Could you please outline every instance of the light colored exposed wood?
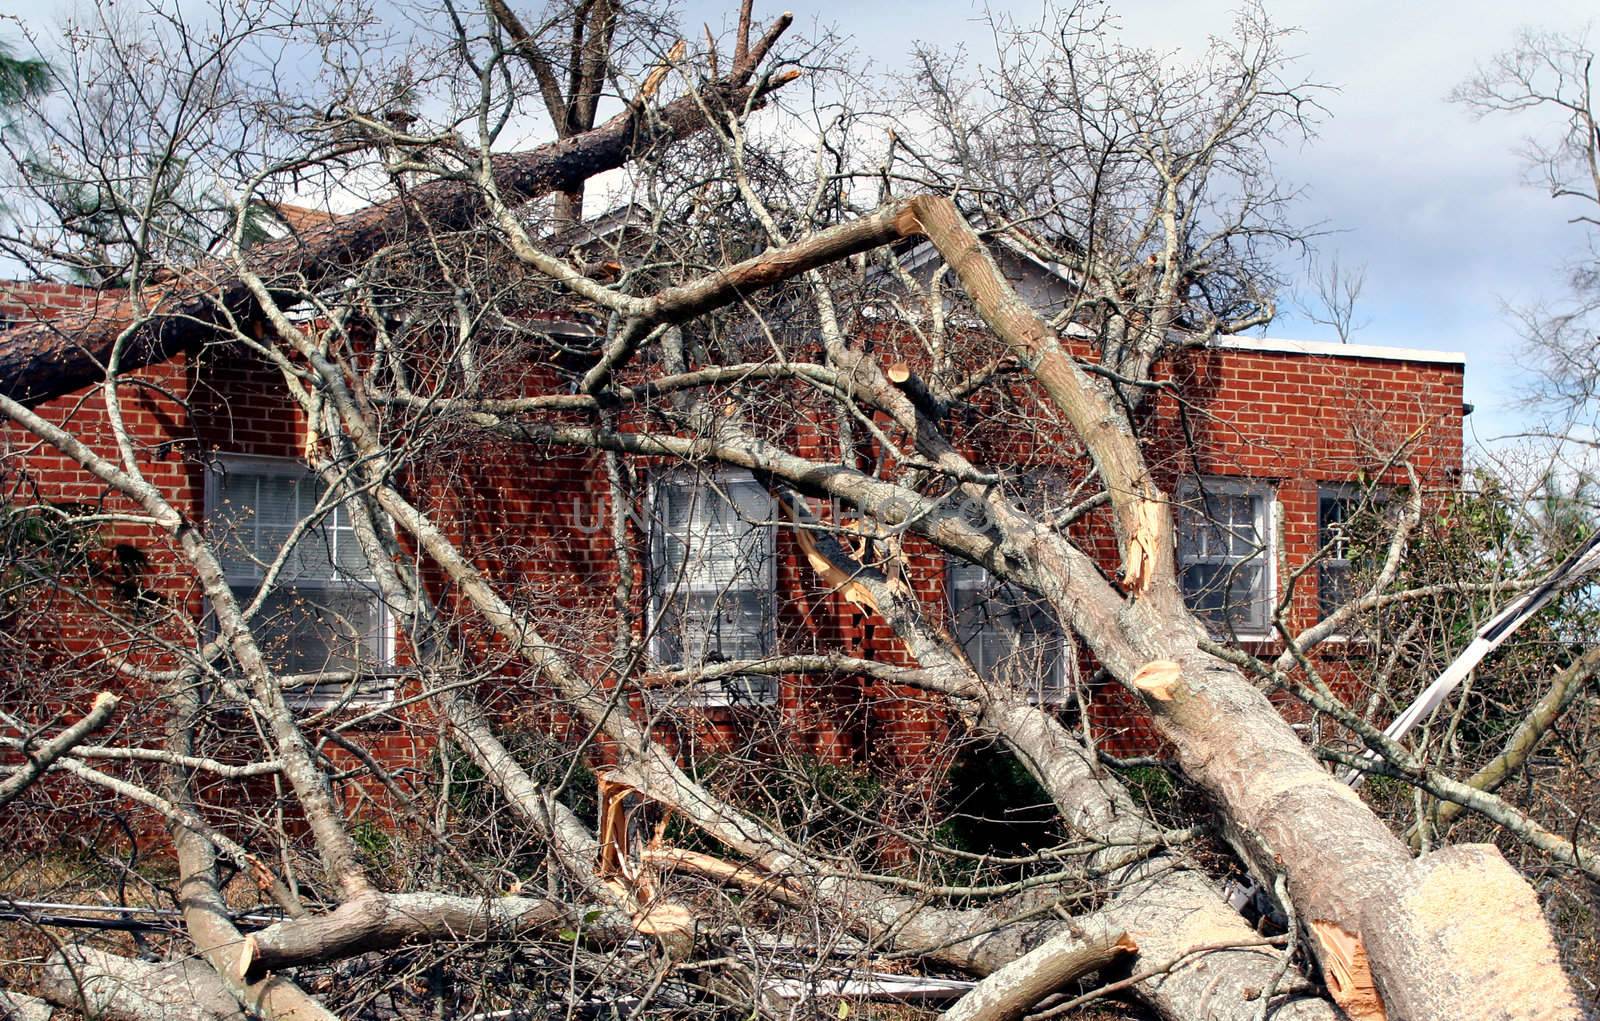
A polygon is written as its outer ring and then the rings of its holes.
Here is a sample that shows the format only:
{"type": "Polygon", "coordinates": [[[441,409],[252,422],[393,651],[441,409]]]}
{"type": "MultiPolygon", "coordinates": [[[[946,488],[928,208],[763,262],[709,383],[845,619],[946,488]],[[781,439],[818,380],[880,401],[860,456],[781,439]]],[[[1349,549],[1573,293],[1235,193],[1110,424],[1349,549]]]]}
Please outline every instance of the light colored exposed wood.
{"type": "Polygon", "coordinates": [[[644,852],[644,859],[657,868],[690,872],[721,882],[728,883],[792,906],[800,906],[806,903],[805,895],[780,879],[751,864],[731,862],[708,854],[673,847],[652,847],[644,852]]]}
{"type": "MultiPolygon", "coordinates": [[[[871,588],[859,575],[859,565],[842,562],[825,551],[812,527],[802,527],[795,530],[795,538],[811,568],[835,591],[847,600],[872,614],[880,613],[879,603],[871,588]]],[[[787,515],[797,524],[811,526],[817,524],[817,519],[798,504],[796,499],[783,499],[782,505],[787,515]]],[[[887,582],[904,590],[904,582],[891,580],[887,582]]]]}
{"type": "Polygon", "coordinates": [[[1181,682],[1181,666],[1175,660],[1159,659],[1148,662],[1136,672],[1132,680],[1133,686],[1155,701],[1167,702],[1172,700],[1181,682]]]}
{"type": "Polygon", "coordinates": [[[617,901],[632,906],[631,924],[638,932],[658,938],[670,957],[683,960],[692,952],[696,916],[686,906],[661,896],[653,852],[659,855],[664,825],[658,826],[652,840],[646,846],[634,847],[629,831],[627,799],[648,797],[630,784],[602,774],[598,779],[600,824],[599,863],[596,872],[616,896],[617,901]]]}
{"type": "Polygon", "coordinates": [[[1163,523],[1168,512],[1164,505],[1154,500],[1141,500],[1134,515],[1135,529],[1127,540],[1122,583],[1129,593],[1137,597],[1147,594],[1162,552],[1160,545],[1165,534],[1163,523]]]}
{"type": "Polygon", "coordinates": [[[1369,954],[1391,953],[1396,945],[1421,946],[1451,968],[1425,969],[1396,980],[1380,973],[1376,978],[1390,1016],[1398,1018],[1448,1018],[1452,1021],[1576,1021],[1584,1016],[1563,972],[1558,953],[1535,892],[1492,844],[1464,844],[1444,848],[1417,858],[1370,901],[1363,917],[1362,931],[1369,954]],[[1463,971],[1484,976],[1482,984],[1466,985],[1456,977],[1463,971]]]}
{"type": "Polygon", "coordinates": [[[680,38],[670,50],[665,60],[651,68],[644,81],[634,102],[634,106],[641,106],[653,98],[673,66],[683,59],[686,49],[686,43],[680,38]]]}
{"type": "Polygon", "coordinates": [[[634,790],[629,786],[601,776],[597,781],[599,804],[599,853],[596,873],[603,878],[621,875],[628,851],[624,799],[634,790]]]}
{"type": "Polygon", "coordinates": [[[1382,999],[1374,983],[1365,947],[1361,939],[1332,922],[1321,919],[1312,921],[1311,928],[1320,948],[1319,956],[1324,964],[1324,976],[1331,994],[1344,1012],[1356,1021],[1387,1021],[1382,999]]]}
{"type": "Polygon", "coordinates": [[[236,964],[236,978],[241,981],[245,981],[257,956],[258,941],[253,934],[245,936],[236,964]]]}

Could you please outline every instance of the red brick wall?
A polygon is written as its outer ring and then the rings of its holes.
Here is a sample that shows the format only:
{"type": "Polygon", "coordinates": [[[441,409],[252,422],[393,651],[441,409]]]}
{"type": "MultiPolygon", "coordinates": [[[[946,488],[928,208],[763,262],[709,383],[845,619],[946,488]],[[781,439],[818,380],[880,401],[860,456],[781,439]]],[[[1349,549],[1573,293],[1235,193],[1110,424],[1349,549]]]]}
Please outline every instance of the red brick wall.
{"type": "MultiPolygon", "coordinates": [[[[1430,486],[1454,486],[1462,463],[1462,367],[1454,364],[1216,349],[1186,353],[1169,370],[1170,391],[1156,399],[1140,425],[1161,484],[1189,472],[1271,480],[1284,513],[1281,540],[1292,568],[1317,550],[1317,485],[1377,471],[1403,446],[1430,486]]],[[[616,570],[605,531],[574,527],[604,513],[605,476],[599,457],[447,434],[428,439],[405,483],[413,498],[443,521],[484,570],[562,646],[580,651],[579,665],[603,684],[616,570]]],[[[236,351],[214,348],[201,358],[181,357],[138,374],[188,401],[187,407],[155,389],[127,386],[122,390],[144,472],[181,508],[202,519],[206,459],[218,452],[298,457],[305,439],[275,371],[236,351]]],[[[834,760],[873,760],[890,770],[916,772],[934,758],[953,726],[942,703],[913,691],[858,680],[789,678],[775,710],[706,710],[657,716],[658,735],[677,747],[716,750],[749,737],[834,760]]],[[[820,588],[787,529],[778,538],[781,643],[786,652],[837,651],[895,662],[904,658],[886,625],[820,588]]],[[[94,689],[132,681],[107,681],[104,621],[87,602],[59,593],[52,597],[53,632],[33,650],[52,671],[51,704],[83,706],[94,689]]],[[[120,512],[134,509],[68,460],[9,426],[0,432],[4,484],[20,497],[95,503],[120,512]]],[[[161,632],[172,641],[194,643],[178,624],[200,618],[200,598],[166,538],[141,525],[107,525],[104,544],[135,546],[150,565],[139,583],[169,614],[161,632]]],[[[462,638],[504,678],[489,700],[510,726],[565,729],[568,716],[518,663],[496,661],[497,641],[462,613],[462,638]]],[[[976,428],[960,440],[1003,466],[1010,457],[1080,472],[1075,445],[1042,427],[995,434],[976,428]]],[[[417,765],[431,752],[433,731],[420,704],[402,709],[399,720],[353,735],[391,766],[417,765]]],[[[1089,709],[1097,730],[1119,752],[1150,750],[1153,738],[1132,700],[1110,687],[1093,693],[1089,709]]],[[[74,301],[107,299],[58,284],[0,290],[0,312],[14,319],[54,314],[74,301]]],[[[104,453],[113,450],[100,402],[74,394],[39,409],[104,453]]],[[[924,543],[907,542],[916,563],[911,582],[932,607],[943,606],[944,558],[924,543]]],[[[1077,535],[1115,571],[1115,546],[1103,515],[1079,525],[1077,535]]],[[[835,443],[821,427],[789,437],[801,454],[836,457],[835,443]]],[[[1049,421],[1021,387],[1007,422],[1049,421]]],[[[13,666],[2,693],[13,704],[40,696],[13,666]]],[[[157,647],[137,647],[110,655],[159,667],[171,659],[157,647]]],[[[1296,591],[1296,621],[1308,625],[1316,614],[1315,585],[1296,591]]],[[[634,620],[644,618],[643,545],[635,550],[634,620]]],[[[377,797],[371,784],[351,788],[353,798],[377,797]]],[[[454,593],[434,579],[443,604],[453,605],[454,593]]],[[[94,593],[112,599],[105,576],[94,593]]],[[[153,715],[131,725],[155,727],[153,715]]]]}

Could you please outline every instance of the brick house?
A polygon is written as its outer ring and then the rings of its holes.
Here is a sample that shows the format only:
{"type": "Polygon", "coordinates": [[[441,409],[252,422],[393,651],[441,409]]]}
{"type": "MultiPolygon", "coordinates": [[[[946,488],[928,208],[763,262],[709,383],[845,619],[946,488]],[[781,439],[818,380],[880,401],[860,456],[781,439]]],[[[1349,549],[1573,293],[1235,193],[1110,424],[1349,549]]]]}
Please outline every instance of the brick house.
{"type": "MultiPolygon", "coordinates": [[[[1388,458],[1402,446],[1427,488],[1456,487],[1462,466],[1463,356],[1430,351],[1314,342],[1225,339],[1181,352],[1161,370],[1171,400],[1157,401],[1144,422],[1151,463],[1181,507],[1179,567],[1192,607],[1245,642],[1272,643],[1270,613],[1298,572],[1287,612],[1291,626],[1307,626],[1348,588],[1351,569],[1340,525],[1360,501],[1360,483],[1398,484],[1403,478],[1388,458]]],[[[819,582],[807,566],[798,535],[766,490],[747,474],[648,468],[635,515],[634,628],[649,635],[650,673],[783,651],[836,652],[894,662],[903,656],[884,625],[819,582]]],[[[321,497],[298,458],[307,440],[272,368],[234,347],[185,352],[137,373],[152,385],[126,389],[127,418],[150,478],[207,528],[227,532],[223,559],[236,593],[250,597],[261,582],[260,566],[321,497]]],[[[414,467],[408,485],[492,577],[566,621],[566,636],[604,650],[617,567],[604,536],[605,467],[596,455],[479,441],[469,445],[442,444],[414,467]]],[[[426,715],[425,703],[407,701],[406,649],[382,605],[341,511],[334,508],[262,611],[263,631],[284,674],[348,667],[350,682],[301,690],[306,710],[353,717],[380,761],[419,763],[431,749],[430,727],[394,725],[426,715]]],[[[758,728],[801,753],[839,762],[869,758],[912,772],[936,755],[953,724],[939,699],[858,677],[733,677],[692,687],[655,682],[634,709],[651,713],[664,740],[713,748],[758,728]]],[[[1024,679],[1038,699],[1087,715],[1094,732],[1115,752],[1146,751],[1154,741],[1133,704],[1114,686],[1094,683],[1092,664],[1073,651],[1047,612],[982,570],[908,541],[914,590],[948,623],[981,673],[1024,679]]],[[[103,657],[146,666],[162,662],[158,638],[189,646],[206,633],[199,592],[150,528],[108,518],[90,553],[95,598],[143,602],[153,623],[146,639],[111,645],[90,600],[59,591],[50,595],[51,634],[32,633],[29,662],[14,661],[0,696],[11,704],[39,697],[29,679],[48,674],[64,702],[107,685],[103,657]]],[[[109,515],[129,509],[73,463],[7,426],[0,461],[8,501],[94,506],[109,515]]],[[[109,296],[59,284],[0,284],[0,317],[15,324],[106,301],[109,296]]],[[[112,451],[103,409],[80,393],[49,400],[39,411],[104,451],[112,451]]],[[[531,681],[494,659],[493,642],[465,637],[503,678],[499,712],[527,717],[531,681]]],[[[1116,571],[1115,547],[1103,516],[1088,512],[1073,533],[1116,571]]],[[[795,438],[804,450],[826,447],[820,436],[795,438]]],[[[1049,304],[1047,280],[1033,294],[1049,304]]]]}

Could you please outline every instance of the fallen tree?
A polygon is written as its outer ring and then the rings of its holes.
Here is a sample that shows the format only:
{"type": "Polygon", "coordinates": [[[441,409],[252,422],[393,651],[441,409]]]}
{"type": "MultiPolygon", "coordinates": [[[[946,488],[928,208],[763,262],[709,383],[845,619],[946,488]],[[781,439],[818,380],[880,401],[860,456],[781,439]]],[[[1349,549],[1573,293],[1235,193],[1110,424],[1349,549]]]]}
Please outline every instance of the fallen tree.
{"type": "MultiPolygon", "coordinates": [[[[415,183],[435,138],[364,111],[359,121],[395,152],[393,200],[203,264],[152,309],[141,280],[130,303],[0,334],[1,408],[19,435],[64,457],[206,603],[213,624],[196,629],[184,598],[142,598],[136,613],[106,602],[95,575],[57,579],[60,596],[118,633],[94,664],[158,706],[167,729],[160,781],[84,768],[91,719],[51,746],[60,772],[160,815],[176,849],[188,957],[177,969],[77,947],[41,969],[38,990],[54,1003],[143,1020],[142,1008],[221,1018],[242,1007],[271,1018],[330,1017],[328,969],[368,960],[383,989],[419,954],[439,1011],[474,980],[450,960],[458,943],[487,960],[510,943],[578,1010],[594,995],[635,1006],[780,1015],[773,977],[833,975],[889,955],[984,978],[947,1012],[952,1021],[1006,1021],[1124,992],[1167,1019],[1575,1017],[1580,1013],[1534,891],[1491,844],[1413,852],[1307,745],[1256,681],[1271,676],[1421,789],[1449,789],[1324,684],[1309,653],[1329,629],[1293,634],[1276,608],[1287,663],[1269,667],[1222,643],[1185,601],[1175,557],[1176,503],[1146,424],[1173,395],[1157,370],[1174,351],[1271,315],[1252,265],[1222,255],[1277,229],[1251,163],[1298,106],[1269,27],[1253,23],[1173,110],[1157,77],[1132,102],[1194,146],[1098,152],[1101,167],[1139,166],[1157,182],[1152,198],[1131,171],[1101,178],[1084,217],[1096,223],[1138,196],[1130,238],[1071,230],[1040,208],[1041,231],[1018,222],[1037,195],[988,177],[999,165],[895,135],[873,209],[852,210],[837,183],[857,172],[849,134],[821,133],[812,176],[751,139],[746,118],[789,74],[762,71],[790,17],[756,38],[745,4],[730,64],[656,105],[665,77],[688,69],[683,46],[663,46],[613,119],[518,156],[458,144],[448,179],[415,183]],[[996,856],[942,845],[936,816],[864,817],[844,850],[793,826],[777,793],[722,788],[659,733],[674,718],[660,691],[759,676],[867,677],[949,714],[962,738],[997,742],[1043,791],[1062,847],[1015,851],[1021,878],[941,879],[963,860],[982,878],[996,856]],[[675,595],[639,589],[639,555],[662,557],[659,526],[630,524],[639,471],[665,463],[763,501],[769,514],[718,493],[734,519],[783,519],[819,588],[891,635],[900,663],[791,648],[651,665],[675,595]],[[147,386],[131,371],[198,344],[224,344],[273,379],[311,480],[276,546],[256,552],[248,584],[220,516],[203,531],[131,417],[147,386]],[[917,542],[1031,593],[1153,721],[1198,798],[1182,828],[1160,821],[1095,749],[1089,721],[1029,697],[1030,678],[984,672],[915,583],[917,542]],[[492,450],[545,462],[592,456],[603,467],[605,595],[532,593],[495,563],[538,556],[490,548],[429,472],[492,450]],[[288,667],[281,641],[307,544],[336,530],[406,653],[407,678],[393,702],[360,697],[364,674],[332,652],[307,676],[288,667]],[[609,234],[544,233],[522,205],[633,161],[657,207],[609,234]],[[252,810],[205,741],[239,717],[281,803],[231,836],[219,820],[252,810]],[[250,934],[235,925],[217,865],[223,851],[284,917],[250,934]],[[442,739],[428,770],[395,765],[362,747],[363,722],[442,739]],[[1049,264],[1069,295],[1048,318],[1019,294],[995,252],[1049,264]],[[356,807],[383,803],[415,841],[416,860],[389,864],[356,807]],[[44,402],[92,383],[104,437],[44,402]],[[1224,896],[1221,871],[1249,874],[1268,910],[1248,919],[1224,896]],[[508,689],[540,732],[569,734],[569,747],[506,733],[508,689]],[[1081,529],[1099,509],[1123,570],[1110,577],[1081,529]],[[1007,462],[1021,423],[1041,450],[1030,476],[1007,462]],[[573,804],[581,768],[600,771],[592,822],[573,804]],[[477,795],[504,812],[478,818],[453,779],[467,763],[477,795]],[[1047,508],[1027,489],[1053,474],[1072,498],[1047,508]],[[1206,195],[1241,203],[1215,222],[1201,215],[1206,195]],[[921,349],[919,366],[876,353],[903,342],[921,349]],[[693,155],[644,159],[644,147],[676,142],[693,155]],[[910,847],[912,867],[873,846],[910,847]]],[[[519,52],[542,84],[535,30],[494,7],[480,26],[455,25],[451,53],[481,129],[516,101],[506,82],[519,52]]],[[[1074,102],[1080,130],[1126,55],[1107,50],[1074,102]]],[[[171,404],[199,447],[204,383],[171,404]]],[[[1351,603],[1408,596],[1388,564],[1351,603]]],[[[1392,562],[1415,540],[1417,502],[1385,539],[1392,562]]],[[[1090,46],[1099,27],[1069,18],[1057,36],[1090,46]]],[[[598,4],[551,20],[593,32],[598,4]]],[[[576,67],[566,105],[605,76],[576,67]]],[[[506,965],[506,986],[485,996],[520,995],[532,985],[506,965]]],[[[1095,165],[1081,135],[1054,155],[1095,165]]],[[[753,776],[771,764],[756,739],[747,750],[753,776]]],[[[1037,106],[1039,141],[1060,128],[1037,106]]],[[[1515,820],[1504,801],[1467,804],[1515,820]]]]}

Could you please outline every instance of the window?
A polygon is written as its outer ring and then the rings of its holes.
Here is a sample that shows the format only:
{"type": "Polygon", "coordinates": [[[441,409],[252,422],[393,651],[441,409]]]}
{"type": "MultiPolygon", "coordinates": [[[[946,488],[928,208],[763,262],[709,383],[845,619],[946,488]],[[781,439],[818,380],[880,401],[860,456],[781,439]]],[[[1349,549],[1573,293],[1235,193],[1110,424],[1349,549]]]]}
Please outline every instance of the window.
{"type": "Polygon", "coordinates": [[[1353,564],[1351,558],[1351,537],[1349,526],[1359,504],[1359,495],[1344,487],[1324,487],[1319,489],[1318,508],[1318,542],[1324,558],[1317,564],[1319,619],[1325,618],[1347,602],[1353,594],[1353,564]]]}
{"type": "Polygon", "coordinates": [[[378,674],[389,662],[388,627],[383,605],[372,582],[372,573],[343,505],[318,508],[325,489],[320,480],[299,463],[285,459],[230,457],[215,465],[207,488],[207,529],[216,546],[227,581],[243,607],[255,600],[267,571],[279,557],[297,524],[307,518],[312,522],[285,557],[272,589],[252,620],[255,635],[273,669],[287,675],[327,672],[352,673],[358,679],[353,694],[346,680],[319,684],[294,692],[293,703],[308,708],[321,708],[347,701],[370,704],[388,699],[391,684],[378,674]]]}
{"type": "Polygon", "coordinates": [[[1063,675],[1067,667],[1063,632],[1042,600],[1010,584],[996,581],[982,565],[952,561],[949,572],[949,588],[956,637],[982,678],[1025,688],[1032,699],[1042,702],[1060,702],[1067,694],[1063,675]]]}
{"type": "MultiPolygon", "coordinates": [[[[653,652],[659,662],[688,669],[767,656],[775,646],[773,500],[749,475],[727,474],[705,478],[671,475],[657,482],[653,497],[651,565],[653,652]]],[[[689,701],[704,705],[764,704],[776,701],[777,681],[772,676],[735,675],[696,684],[686,691],[689,701]]]]}
{"type": "Polygon", "coordinates": [[[1213,478],[1187,480],[1179,487],[1178,568],[1186,605],[1211,626],[1220,632],[1264,634],[1269,627],[1273,591],[1270,525],[1271,491],[1265,484],[1213,478]]]}

